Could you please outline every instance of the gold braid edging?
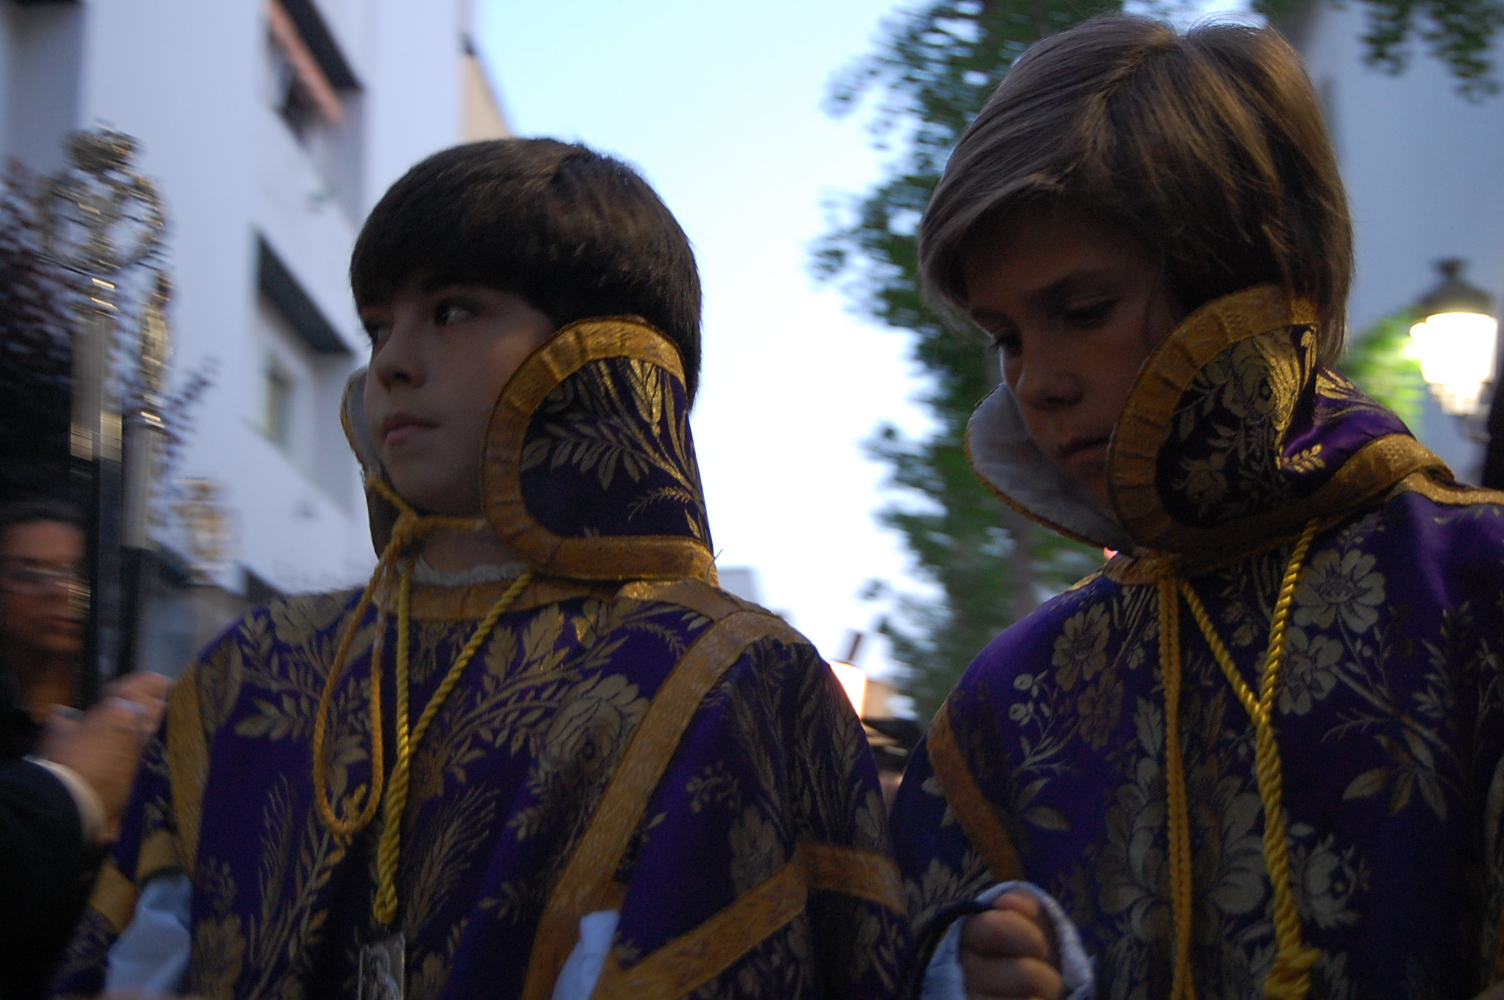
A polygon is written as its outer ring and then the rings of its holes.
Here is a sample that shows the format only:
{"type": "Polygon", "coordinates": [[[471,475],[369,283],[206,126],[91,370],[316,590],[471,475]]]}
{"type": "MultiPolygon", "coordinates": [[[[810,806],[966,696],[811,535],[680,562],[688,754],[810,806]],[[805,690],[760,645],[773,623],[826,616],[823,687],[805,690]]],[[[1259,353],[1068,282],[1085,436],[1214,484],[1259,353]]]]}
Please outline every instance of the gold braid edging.
{"type": "Polygon", "coordinates": [[[849,846],[835,845],[809,841],[799,844],[798,855],[806,869],[810,889],[844,894],[882,906],[902,916],[907,912],[901,877],[895,861],[880,852],[849,846]]]}
{"type": "Polygon", "coordinates": [[[1021,860],[1013,842],[993,808],[975,782],[952,730],[948,701],[935,716],[928,735],[928,749],[931,766],[946,801],[968,840],[981,856],[989,871],[997,881],[1012,881],[1023,877],[1021,860]]]}
{"type": "Polygon", "coordinates": [[[808,888],[802,863],[797,857],[697,928],[671,941],[627,969],[622,969],[613,955],[608,961],[590,1000],[678,1000],[702,986],[805,910],[808,888]]]}
{"type": "Polygon", "coordinates": [[[802,913],[810,890],[837,892],[882,905],[901,915],[905,912],[896,864],[882,854],[857,848],[812,842],[801,842],[790,862],[704,923],[669,942],[624,970],[612,955],[590,1000],[678,1000],[705,985],[802,913]]]}
{"type": "Polygon", "coordinates": [[[1193,909],[1192,876],[1187,785],[1184,772],[1184,754],[1180,734],[1180,712],[1182,669],[1178,597],[1175,579],[1167,576],[1158,583],[1161,675],[1165,704],[1165,770],[1168,805],[1168,831],[1174,953],[1174,963],[1170,1000],[1194,1000],[1195,995],[1190,953],[1193,909]]]}
{"type": "Polygon", "coordinates": [[[707,629],[678,663],[652,701],[617,766],[600,801],[552,891],[539,922],[521,1000],[547,1000],[564,962],[577,940],[579,918],[600,908],[651,796],[703,698],[752,642],[770,636],[798,642],[798,636],[776,619],[760,612],[734,611],[707,629]]]}
{"type": "MultiPolygon", "coordinates": [[[[193,666],[176,682],[170,695],[166,735],[168,768],[173,810],[177,828],[178,861],[190,875],[194,871],[208,767],[207,740],[202,721],[199,686],[197,682],[198,666],[193,666]]],[[[138,858],[138,879],[142,875],[138,858]]]]}
{"type": "Polygon", "coordinates": [[[117,936],[123,932],[133,919],[136,904],[139,897],[139,890],[119,869],[112,861],[108,860],[102,866],[90,899],[89,907],[99,913],[111,927],[117,936]]]}

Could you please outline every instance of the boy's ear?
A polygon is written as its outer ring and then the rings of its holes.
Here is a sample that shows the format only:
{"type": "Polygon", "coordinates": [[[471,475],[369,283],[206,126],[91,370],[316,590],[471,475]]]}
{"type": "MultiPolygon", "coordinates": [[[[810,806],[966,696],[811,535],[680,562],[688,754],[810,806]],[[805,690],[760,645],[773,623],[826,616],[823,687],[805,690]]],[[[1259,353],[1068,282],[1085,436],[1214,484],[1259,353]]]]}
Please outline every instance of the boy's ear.
{"type": "MultiPolygon", "coordinates": [[[[370,435],[364,407],[364,388],[368,369],[362,366],[347,379],[341,402],[341,422],[348,442],[361,466],[364,481],[385,476],[373,440],[370,435]]],[[[392,504],[370,489],[366,489],[365,494],[368,510],[368,519],[374,547],[378,555],[383,552],[389,539],[398,514],[392,504]]]]}
{"type": "Polygon", "coordinates": [[[380,464],[374,442],[370,435],[364,407],[364,391],[368,370],[364,365],[352,373],[346,383],[341,400],[341,422],[348,443],[357,458],[366,476],[381,475],[380,464]]]}

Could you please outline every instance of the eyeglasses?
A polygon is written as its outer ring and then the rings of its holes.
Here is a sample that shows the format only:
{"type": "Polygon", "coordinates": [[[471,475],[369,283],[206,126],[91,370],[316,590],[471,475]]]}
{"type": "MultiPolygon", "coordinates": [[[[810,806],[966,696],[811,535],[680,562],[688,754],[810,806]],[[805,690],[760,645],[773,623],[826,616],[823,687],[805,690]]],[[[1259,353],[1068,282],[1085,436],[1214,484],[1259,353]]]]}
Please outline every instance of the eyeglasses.
{"type": "Polygon", "coordinates": [[[7,592],[24,596],[39,596],[50,591],[59,591],[70,594],[82,588],[84,584],[76,569],[62,569],[22,564],[0,567],[0,588],[7,592]]]}

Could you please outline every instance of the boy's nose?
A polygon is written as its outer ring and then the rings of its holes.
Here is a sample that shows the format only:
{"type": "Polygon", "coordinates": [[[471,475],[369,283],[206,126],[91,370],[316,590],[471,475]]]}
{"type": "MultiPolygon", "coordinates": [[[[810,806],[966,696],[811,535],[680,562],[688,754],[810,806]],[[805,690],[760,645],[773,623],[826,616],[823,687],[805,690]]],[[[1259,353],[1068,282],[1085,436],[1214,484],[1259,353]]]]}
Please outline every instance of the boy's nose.
{"type": "Polygon", "coordinates": [[[421,384],[424,379],[422,359],[413,330],[400,324],[394,324],[392,330],[372,358],[371,369],[382,386],[389,387],[399,382],[412,385],[421,384]]]}
{"type": "Polygon", "coordinates": [[[1064,408],[1080,402],[1083,395],[1083,386],[1080,378],[1070,367],[1044,359],[1032,360],[1019,367],[1017,376],[1011,386],[1015,396],[1022,405],[1041,410],[1050,410],[1064,408]]]}

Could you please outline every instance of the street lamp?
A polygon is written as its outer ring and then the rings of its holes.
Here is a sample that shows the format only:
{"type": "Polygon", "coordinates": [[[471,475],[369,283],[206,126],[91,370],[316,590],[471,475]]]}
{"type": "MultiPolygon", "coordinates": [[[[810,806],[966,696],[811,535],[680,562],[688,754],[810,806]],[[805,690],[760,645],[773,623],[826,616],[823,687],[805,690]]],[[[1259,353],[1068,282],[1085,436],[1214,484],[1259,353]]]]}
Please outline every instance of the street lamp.
{"type": "Polygon", "coordinates": [[[1424,319],[1411,327],[1412,345],[1426,383],[1445,413],[1461,418],[1471,438],[1480,434],[1479,419],[1487,404],[1494,377],[1498,322],[1492,315],[1492,296],[1461,278],[1465,262],[1455,257],[1437,262],[1444,280],[1418,302],[1424,319]]]}

